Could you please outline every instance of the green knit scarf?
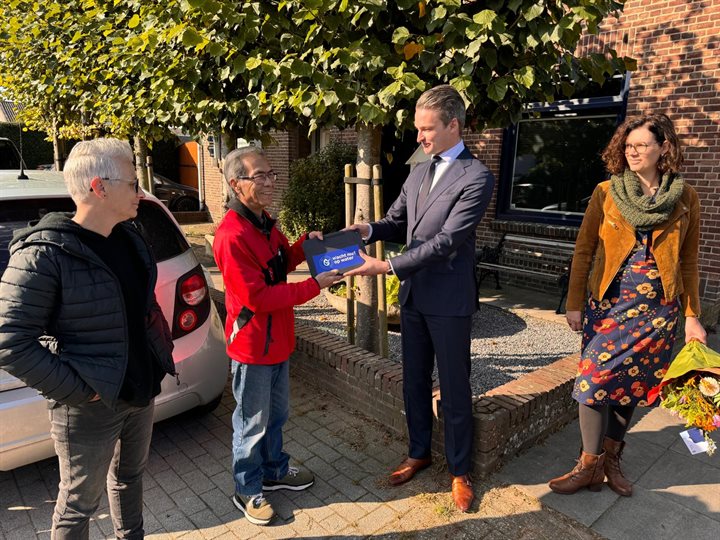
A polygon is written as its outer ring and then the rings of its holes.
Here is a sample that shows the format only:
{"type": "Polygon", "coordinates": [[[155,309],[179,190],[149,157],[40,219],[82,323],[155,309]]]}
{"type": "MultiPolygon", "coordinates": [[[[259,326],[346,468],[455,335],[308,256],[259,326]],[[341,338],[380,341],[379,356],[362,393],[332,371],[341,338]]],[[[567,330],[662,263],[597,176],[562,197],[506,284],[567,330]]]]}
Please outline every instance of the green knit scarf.
{"type": "Polygon", "coordinates": [[[659,188],[654,197],[645,195],[642,190],[640,181],[636,174],[629,169],[625,169],[623,176],[612,175],[611,180],[610,191],[613,199],[624,219],[637,230],[650,230],[654,227],[668,220],[683,192],[684,182],[681,177],[668,172],[663,174],[659,188]]]}

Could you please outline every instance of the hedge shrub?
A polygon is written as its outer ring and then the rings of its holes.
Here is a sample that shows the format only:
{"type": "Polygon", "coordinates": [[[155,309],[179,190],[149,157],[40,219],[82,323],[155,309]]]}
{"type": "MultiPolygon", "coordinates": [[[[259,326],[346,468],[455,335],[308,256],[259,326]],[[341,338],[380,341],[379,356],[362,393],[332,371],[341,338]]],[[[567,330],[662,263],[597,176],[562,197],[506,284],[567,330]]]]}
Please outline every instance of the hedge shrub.
{"type": "Polygon", "coordinates": [[[330,232],[335,231],[344,227],[344,164],[356,162],[357,151],[354,146],[338,142],[333,142],[311,156],[294,161],[290,167],[288,187],[283,196],[279,216],[280,225],[287,236],[294,240],[305,232],[315,230],[330,232]]]}
{"type": "MultiPolygon", "coordinates": [[[[38,165],[45,164],[50,164],[54,163],[52,142],[48,141],[46,133],[38,131],[23,131],[22,136],[22,152],[25,163],[29,169],[35,169],[38,165]]],[[[20,133],[21,125],[16,123],[0,123],[0,137],[10,139],[19,150],[20,148],[20,133]]]]}

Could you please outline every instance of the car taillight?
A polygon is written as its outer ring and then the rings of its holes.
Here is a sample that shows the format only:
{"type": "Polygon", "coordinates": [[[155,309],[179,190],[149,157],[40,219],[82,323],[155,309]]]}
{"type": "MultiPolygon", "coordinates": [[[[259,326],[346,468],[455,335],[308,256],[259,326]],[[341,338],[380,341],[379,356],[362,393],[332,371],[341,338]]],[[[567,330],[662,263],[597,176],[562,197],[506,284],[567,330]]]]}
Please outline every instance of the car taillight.
{"type": "Polygon", "coordinates": [[[197,265],[194,269],[180,277],[177,282],[176,289],[172,335],[174,340],[193,331],[207,320],[210,310],[210,300],[208,286],[201,266],[197,265]]]}
{"type": "Polygon", "coordinates": [[[207,296],[207,287],[204,278],[198,274],[194,274],[181,283],[180,288],[182,298],[189,306],[196,306],[207,296]]]}
{"type": "Polygon", "coordinates": [[[189,309],[182,312],[178,318],[178,324],[181,329],[185,332],[189,332],[193,330],[197,325],[198,320],[197,315],[193,310],[189,309]]]}

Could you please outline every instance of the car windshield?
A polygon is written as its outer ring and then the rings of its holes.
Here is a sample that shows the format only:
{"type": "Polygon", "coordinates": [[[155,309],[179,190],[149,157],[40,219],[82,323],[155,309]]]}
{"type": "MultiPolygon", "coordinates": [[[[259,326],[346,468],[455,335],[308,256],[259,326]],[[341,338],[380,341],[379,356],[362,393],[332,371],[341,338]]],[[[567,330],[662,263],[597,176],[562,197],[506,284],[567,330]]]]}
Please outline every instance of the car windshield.
{"type": "MultiPolygon", "coordinates": [[[[14,231],[36,223],[43,216],[49,212],[74,212],[74,205],[70,198],[49,198],[18,201],[0,201],[0,275],[4,272],[9,260],[8,244],[12,238],[14,231]]],[[[156,202],[149,200],[143,200],[140,205],[135,223],[152,249],[155,259],[159,262],[175,257],[189,249],[189,245],[176,225],[172,222],[163,209],[158,206],[156,202]]]]}

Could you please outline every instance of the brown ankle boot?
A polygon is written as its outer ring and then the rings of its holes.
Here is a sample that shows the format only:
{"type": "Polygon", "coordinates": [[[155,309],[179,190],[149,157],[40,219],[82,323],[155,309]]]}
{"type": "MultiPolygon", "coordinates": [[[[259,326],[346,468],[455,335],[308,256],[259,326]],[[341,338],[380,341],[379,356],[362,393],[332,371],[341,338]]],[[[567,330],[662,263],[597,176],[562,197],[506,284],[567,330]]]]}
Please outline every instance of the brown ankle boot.
{"type": "Polygon", "coordinates": [[[624,441],[618,442],[605,436],[603,446],[605,453],[604,471],[607,478],[607,482],[609,486],[613,491],[622,496],[628,497],[632,495],[632,485],[623,475],[620,465],[621,455],[625,445],[624,441]]]}
{"type": "Polygon", "coordinates": [[[576,467],[567,474],[551,480],[548,484],[552,491],[561,494],[573,494],[583,487],[587,487],[591,491],[600,491],[605,476],[604,467],[605,453],[598,455],[589,454],[581,451],[576,467]]]}

